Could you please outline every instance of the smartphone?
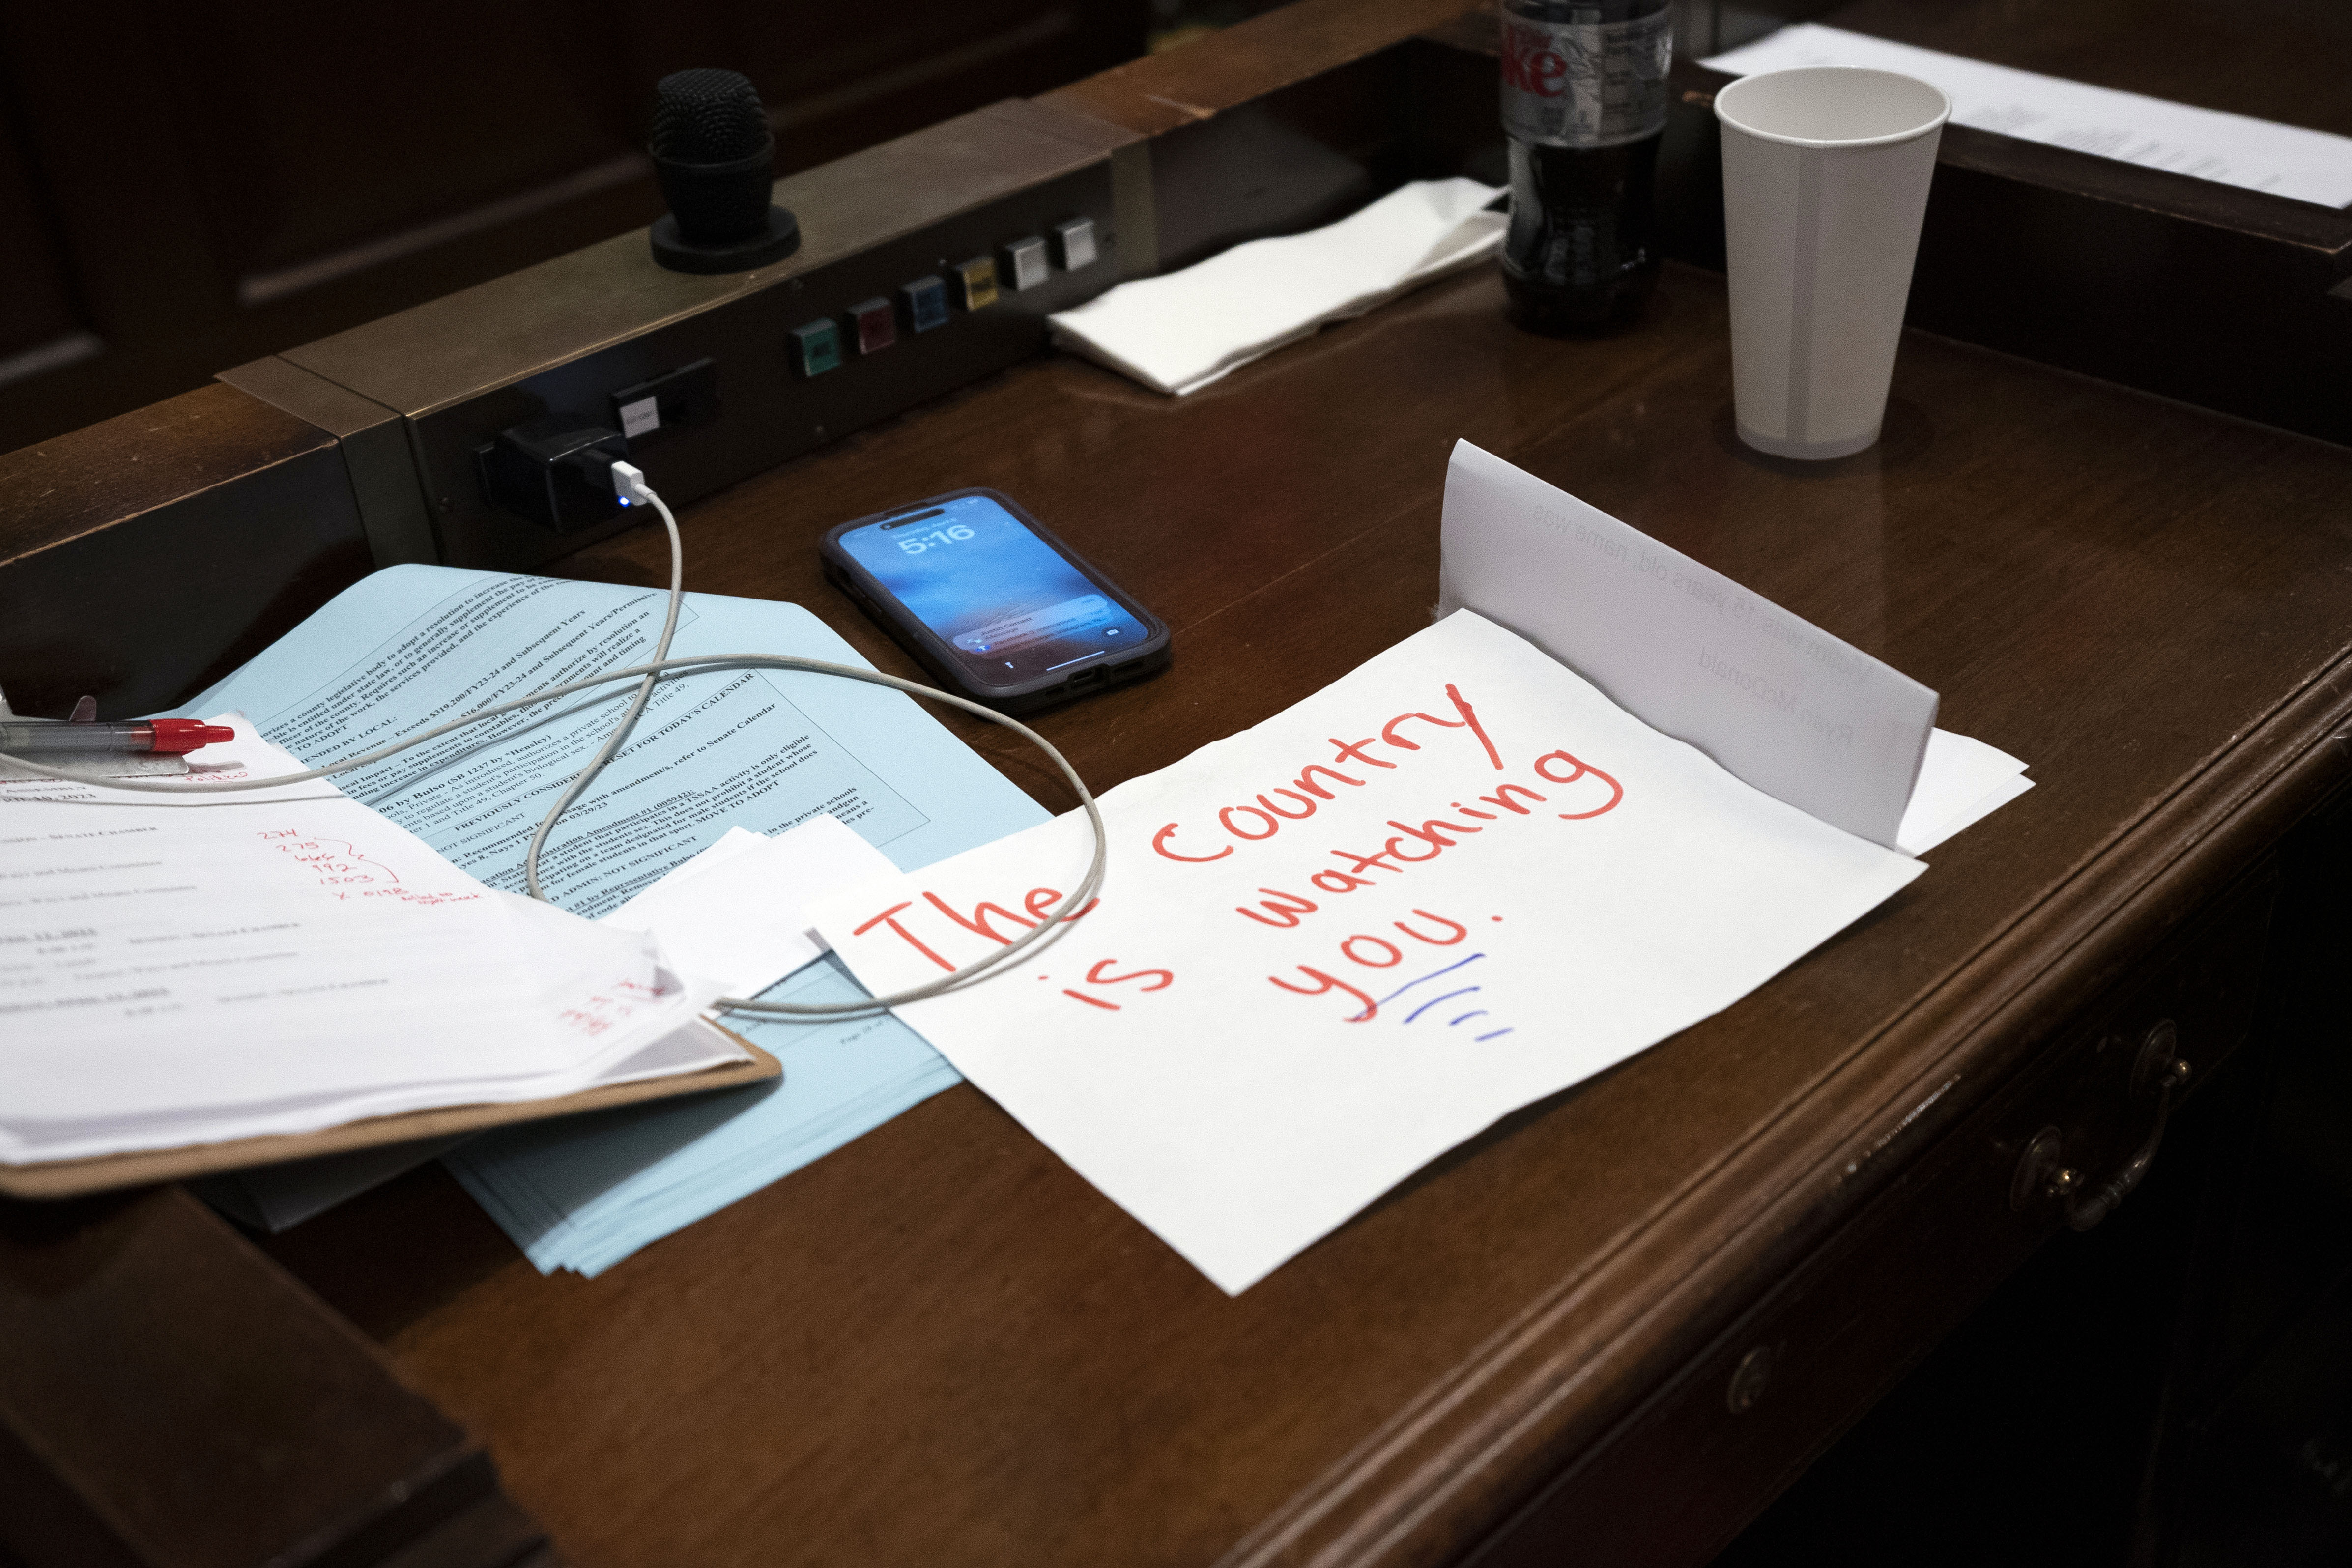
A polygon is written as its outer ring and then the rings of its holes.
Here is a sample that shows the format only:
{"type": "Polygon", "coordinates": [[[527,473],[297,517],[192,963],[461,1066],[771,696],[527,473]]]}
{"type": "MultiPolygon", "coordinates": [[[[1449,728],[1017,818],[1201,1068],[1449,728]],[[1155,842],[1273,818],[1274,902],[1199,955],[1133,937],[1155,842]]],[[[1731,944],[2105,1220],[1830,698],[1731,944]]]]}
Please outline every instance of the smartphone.
{"type": "Polygon", "coordinates": [[[1171,660],[1168,628],[1009,498],[992,489],[961,490],[835,526],[825,536],[821,551],[826,574],[922,663],[939,683],[1007,713],[1028,711],[1156,672],[1171,660]]]}

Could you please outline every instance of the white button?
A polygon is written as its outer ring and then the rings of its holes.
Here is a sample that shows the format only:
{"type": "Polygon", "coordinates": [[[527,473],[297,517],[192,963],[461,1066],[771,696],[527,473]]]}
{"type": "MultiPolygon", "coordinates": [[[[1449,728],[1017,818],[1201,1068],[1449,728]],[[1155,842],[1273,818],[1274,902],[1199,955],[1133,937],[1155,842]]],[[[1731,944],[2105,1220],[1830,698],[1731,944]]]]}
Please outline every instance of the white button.
{"type": "Polygon", "coordinates": [[[1025,290],[1045,284],[1050,276],[1045,242],[1042,237],[1033,235],[1013,241],[1003,247],[1004,271],[1011,287],[1016,291],[1025,290]]]}
{"type": "Polygon", "coordinates": [[[1065,270],[1076,271],[1094,264],[1098,257],[1093,219],[1081,217],[1055,225],[1053,231],[1059,253],[1058,260],[1065,270]]]}
{"type": "Polygon", "coordinates": [[[622,406],[619,411],[625,436],[635,439],[660,426],[657,396],[648,396],[622,406]]]}

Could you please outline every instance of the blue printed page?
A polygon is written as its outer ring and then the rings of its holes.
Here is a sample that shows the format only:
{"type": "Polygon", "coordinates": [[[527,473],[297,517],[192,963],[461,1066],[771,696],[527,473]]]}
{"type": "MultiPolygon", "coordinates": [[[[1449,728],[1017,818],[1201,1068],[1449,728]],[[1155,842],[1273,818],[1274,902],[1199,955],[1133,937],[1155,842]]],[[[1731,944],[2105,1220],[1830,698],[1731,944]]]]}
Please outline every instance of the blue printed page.
{"type": "MultiPolygon", "coordinates": [[[[739,825],[771,836],[824,811],[910,871],[1044,821],[1049,814],[903,694],[819,674],[734,670],[686,674],[662,683],[627,745],[551,837],[541,865],[553,901],[587,917],[605,914],[739,825]]],[[[541,1268],[596,1272],[656,1239],[779,1178],[959,1081],[954,1070],[906,1026],[887,1016],[838,1022],[729,1021],[784,1062],[782,1080],[758,1088],[500,1131],[450,1154],[448,1166],[541,1268]]],[[[358,583],[183,712],[245,711],[264,733],[314,767],[479,706],[651,656],[667,603],[660,591],[415,565],[387,569],[358,583]]],[[[634,687],[567,701],[477,726],[341,779],[342,786],[491,885],[520,891],[524,845],[557,792],[596,749],[634,687]]],[[[791,604],[690,593],[672,653],[786,653],[865,666],[856,651],[809,612],[791,604]]],[[[827,956],[763,993],[772,999],[847,1001],[866,993],[827,956]]]]}
{"type": "MultiPolygon", "coordinates": [[[[552,902],[591,919],[611,910],[737,825],[771,835],[828,811],[908,871],[1045,820],[1048,813],[908,697],[886,688],[820,674],[729,669],[664,680],[625,747],[549,839],[541,877],[552,902]]],[[[344,591],[261,655],[180,711],[194,714],[244,711],[265,735],[314,767],[478,707],[650,657],[667,605],[662,591],[407,564],[380,571],[344,591]]],[[[617,720],[635,685],[619,683],[609,695],[588,694],[469,727],[337,779],[347,793],[374,807],[489,885],[521,892],[523,852],[541,817],[617,720]]],[[[786,653],[869,667],[814,613],[788,603],[689,593],[672,654],[786,653]]]]}

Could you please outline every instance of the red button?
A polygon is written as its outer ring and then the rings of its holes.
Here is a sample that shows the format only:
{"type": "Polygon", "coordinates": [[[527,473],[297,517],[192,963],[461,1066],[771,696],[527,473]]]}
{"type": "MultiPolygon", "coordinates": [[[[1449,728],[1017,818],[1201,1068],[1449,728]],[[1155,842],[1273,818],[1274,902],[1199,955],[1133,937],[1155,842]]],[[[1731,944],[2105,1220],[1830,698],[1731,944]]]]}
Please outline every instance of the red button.
{"type": "Polygon", "coordinates": [[[862,355],[870,354],[894,345],[896,339],[896,319],[892,305],[887,298],[876,298],[851,307],[849,312],[854,327],[858,352],[862,355]]]}

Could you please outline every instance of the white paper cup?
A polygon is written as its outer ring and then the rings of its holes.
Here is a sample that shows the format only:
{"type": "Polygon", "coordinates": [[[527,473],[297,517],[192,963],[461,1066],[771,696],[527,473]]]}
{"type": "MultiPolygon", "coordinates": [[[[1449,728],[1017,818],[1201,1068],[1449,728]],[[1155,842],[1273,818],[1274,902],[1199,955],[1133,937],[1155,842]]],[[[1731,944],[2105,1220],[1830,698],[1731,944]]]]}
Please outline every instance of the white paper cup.
{"type": "Polygon", "coordinates": [[[1783,458],[1828,459],[1863,451],[1878,440],[1941,129],[1951,110],[1945,93],[1922,80],[1885,70],[1817,66],[1748,76],[1718,92],[1714,108],[1720,122],[1737,427],[1744,443],[1783,458]]]}

